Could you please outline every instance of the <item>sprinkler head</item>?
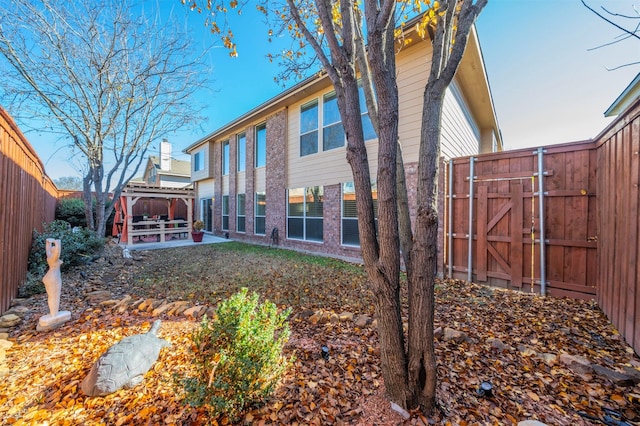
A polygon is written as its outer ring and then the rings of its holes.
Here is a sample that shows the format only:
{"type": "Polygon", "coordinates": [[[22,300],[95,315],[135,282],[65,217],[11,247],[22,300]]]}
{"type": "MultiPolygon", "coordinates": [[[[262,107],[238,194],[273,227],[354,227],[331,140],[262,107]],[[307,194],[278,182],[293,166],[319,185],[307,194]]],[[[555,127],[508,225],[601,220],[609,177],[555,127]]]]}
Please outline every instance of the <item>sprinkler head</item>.
{"type": "Polygon", "coordinates": [[[329,358],[329,349],[326,345],[322,345],[324,346],[321,346],[321,355],[322,357],[326,362],[329,358]]]}
{"type": "Polygon", "coordinates": [[[477,390],[477,394],[482,397],[491,397],[492,395],[492,391],[493,387],[491,383],[487,381],[482,381],[484,382],[481,382],[477,390]]]}

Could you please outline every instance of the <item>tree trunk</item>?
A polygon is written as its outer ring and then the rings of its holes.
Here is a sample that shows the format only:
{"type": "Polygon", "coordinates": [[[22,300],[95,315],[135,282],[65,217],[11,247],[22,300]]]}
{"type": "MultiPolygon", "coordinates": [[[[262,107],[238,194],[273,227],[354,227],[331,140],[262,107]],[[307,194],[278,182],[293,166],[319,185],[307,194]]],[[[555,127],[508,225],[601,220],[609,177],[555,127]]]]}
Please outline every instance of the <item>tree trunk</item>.
{"type": "Polygon", "coordinates": [[[94,229],[94,221],[92,205],[92,172],[93,171],[89,170],[83,179],[83,196],[85,216],[87,228],[94,229]]]}
{"type": "Polygon", "coordinates": [[[415,228],[415,236],[411,259],[413,265],[410,269],[409,282],[409,322],[408,371],[410,387],[412,391],[410,407],[420,408],[429,415],[436,405],[437,367],[434,346],[434,322],[435,300],[434,293],[437,265],[438,239],[438,207],[437,188],[440,152],[440,127],[444,96],[444,89],[437,87],[437,83],[429,82],[425,90],[424,98],[420,150],[420,161],[418,169],[418,187],[417,191],[418,205],[415,228]]]}

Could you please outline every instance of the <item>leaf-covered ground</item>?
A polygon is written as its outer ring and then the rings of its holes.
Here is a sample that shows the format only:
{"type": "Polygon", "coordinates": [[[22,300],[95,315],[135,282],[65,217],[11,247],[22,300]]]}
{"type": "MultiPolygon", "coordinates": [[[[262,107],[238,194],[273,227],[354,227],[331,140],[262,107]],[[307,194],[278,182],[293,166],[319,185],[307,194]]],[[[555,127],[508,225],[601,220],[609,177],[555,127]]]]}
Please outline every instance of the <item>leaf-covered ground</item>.
{"type": "Polygon", "coordinates": [[[247,411],[240,424],[348,424],[371,425],[436,423],[457,425],[486,424],[507,425],[534,418],[551,425],[597,424],[577,413],[603,418],[612,411],[625,417],[629,425],[640,421],[640,408],[632,402],[640,390],[639,385],[620,387],[593,373],[577,374],[551,355],[567,354],[585,356],[591,363],[619,370],[640,368],[640,363],[594,302],[549,298],[489,288],[459,281],[444,281],[437,286],[436,326],[464,332],[468,338],[460,343],[440,337],[437,341],[440,411],[429,420],[416,411],[406,422],[388,407],[379,365],[379,347],[375,327],[356,327],[353,322],[312,324],[307,315],[318,309],[373,315],[373,305],[362,267],[328,259],[232,243],[227,244],[145,252],[132,261],[122,259],[117,247],[109,246],[103,256],[87,266],[64,275],[62,309],[72,310],[72,320],[52,332],[36,333],[37,318],[46,312],[46,297],[38,294],[27,301],[32,311],[10,335],[14,344],[5,354],[10,373],[0,381],[0,424],[120,425],[129,424],[207,424],[206,412],[183,405],[179,388],[174,385],[174,374],[190,373],[190,333],[197,321],[164,314],[160,336],[172,342],[139,386],[102,397],[89,398],[83,395],[78,386],[98,356],[124,336],[147,331],[154,318],[148,313],[129,309],[123,312],[90,303],[84,294],[98,289],[110,290],[114,299],[125,297],[179,300],[212,305],[244,285],[283,307],[292,307],[292,337],[285,350],[297,359],[270,402],[247,411]],[[476,391],[481,381],[490,381],[494,387],[493,398],[480,397],[476,391]],[[325,343],[330,349],[329,361],[322,360],[319,347],[325,343]],[[494,347],[491,338],[499,339],[505,347],[502,351],[494,347]]]}

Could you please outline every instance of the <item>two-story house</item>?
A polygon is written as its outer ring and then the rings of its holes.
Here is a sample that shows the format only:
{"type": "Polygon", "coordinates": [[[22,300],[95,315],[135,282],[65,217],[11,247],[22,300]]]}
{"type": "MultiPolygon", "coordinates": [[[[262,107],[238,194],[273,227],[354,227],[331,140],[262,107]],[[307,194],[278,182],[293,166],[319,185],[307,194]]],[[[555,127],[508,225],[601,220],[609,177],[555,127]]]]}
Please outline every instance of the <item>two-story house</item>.
{"type": "MultiPolygon", "coordinates": [[[[346,142],[332,84],[325,74],[320,74],[303,81],[241,116],[186,148],[192,159],[191,177],[196,191],[197,216],[204,220],[208,232],[250,242],[270,244],[274,233],[278,234],[279,246],[348,258],[360,258],[355,199],[351,170],[346,160],[346,142]]],[[[456,76],[446,95],[442,124],[442,152],[445,157],[450,157],[502,150],[502,143],[477,34],[473,30],[456,76]]],[[[399,134],[408,180],[410,205],[415,206],[414,198],[421,123],[422,97],[428,76],[431,53],[431,43],[414,36],[413,41],[397,53],[397,67],[400,108],[399,115],[399,134]]],[[[366,111],[362,112],[372,177],[376,177],[377,157],[377,140],[366,111]]],[[[376,186],[372,181],[372,189],[375,200],[376,186]]]]}

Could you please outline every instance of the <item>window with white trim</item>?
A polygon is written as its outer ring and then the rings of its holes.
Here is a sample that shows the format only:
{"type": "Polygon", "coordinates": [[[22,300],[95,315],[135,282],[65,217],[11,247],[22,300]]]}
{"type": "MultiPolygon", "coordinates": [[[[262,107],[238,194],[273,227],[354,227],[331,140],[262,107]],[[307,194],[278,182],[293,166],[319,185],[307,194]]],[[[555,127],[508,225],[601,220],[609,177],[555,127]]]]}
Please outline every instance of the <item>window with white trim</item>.
{"type": "Polygon", "coordinates": [[[323,96],[323,151],[325,151],[341,147],[345,145],[345,134],[341,119],[340,113],[338,107],[337,97],[334,91],[323,96]]]}
{"type": "Polygon", "coordinates": [[[236,227],[237,232],[242,232],[242,233],[246,232],[246,213],[245,198],[245,194],[237,194],[237,204],[236,208],[237,214],[236,227]]]}
{"type": "Polygon", "coordinates": [[[200,152],[198,152],[194,153],[193,158],[193,171],[196,172],[202,170],[204,167],[204,154],[201,150],[200,152]]]}
{"type": "Polygon", "coordinates": [[[228,175],[229,173],[230,157],[230,147],[228,139],[227,141],[222,142],[222,175],[228,175]]]}
{"type": "Polygon", "coordinates": [[[241,172],[246,170],[246,133],[242,133],[237,136],[237,148],[236,152],[237,158],[237,172],[241,172]]]}
{"type": "Polygon", "coordinates": [[[266,164],[266,143],[267,145],[266,136],[266,123],[258,125],[255,129],[255,167],[264,167],[266,164]]]}
{"type": "Polygon", "coordinates": [[[257,235],[266,235],[266,194],[263,192],[257,192],[255,195],[254,222],[254,233],[257,235]]]}
{"type": "Polygon", "coordinates": [[[315,187],[297,188],[288,189],[287,212],[287,238],[321,242],[323,241],[323,209],[324,195],[322,186],[313,186],[315,187]]]}
{"type": "MultiPolygon", "coordinates": [[[[356,204],[355,187],[353,182],[346,182],[342,184],[342,241],[342,245],[360,246],[357,209],[356,204]]],[[[377,224],[378,211],[377,210],[378,205],[377,200],[377,187],[376,183],[372,183],[371,187],[373,200],[374,216],[377,224]]]]}
{"type": "Polygon", "coordinates": [[[228,230],[229,228],[229,195],[223,195],[222,198],[222,230],[228,230]]]}
{"type": "Polygon", "coordinates": [[[319,122],[318,117],[318,100],[314,98],[314,100],[303,105],[302,104],[300,115],[300,157],[317,153],[318,151],[318,126],[319,122]]]}

